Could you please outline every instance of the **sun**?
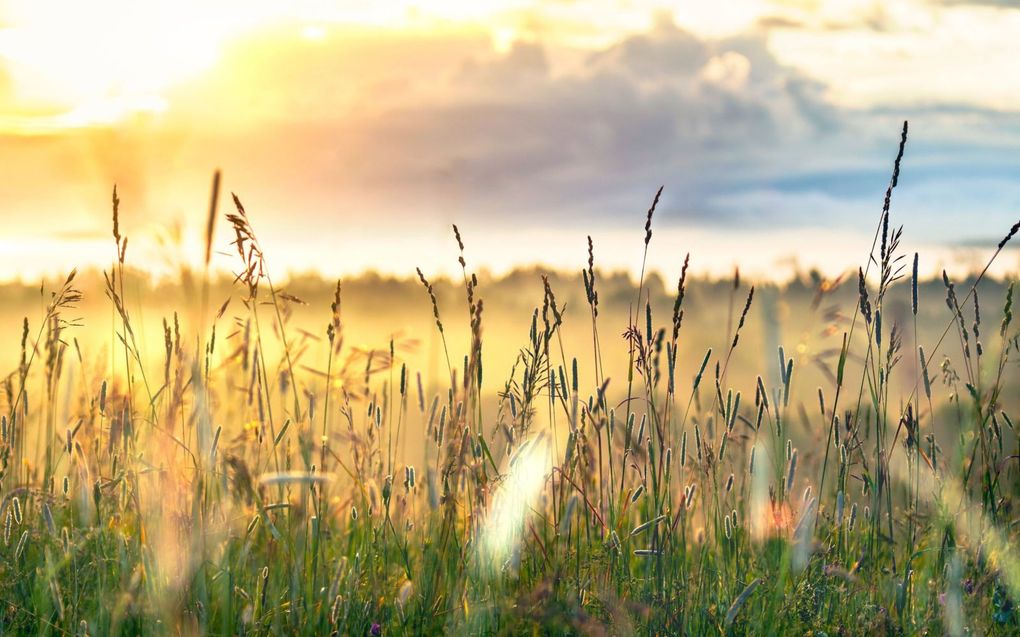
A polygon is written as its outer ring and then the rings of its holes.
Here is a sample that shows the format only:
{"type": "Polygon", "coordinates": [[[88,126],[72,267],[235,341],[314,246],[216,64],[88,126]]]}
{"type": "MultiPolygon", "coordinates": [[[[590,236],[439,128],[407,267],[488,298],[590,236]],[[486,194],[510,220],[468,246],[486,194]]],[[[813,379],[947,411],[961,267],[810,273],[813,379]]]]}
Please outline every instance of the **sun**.
{"type": "Polygon", "coordinates": [[[0,93],[0,126],[7,132],[31,133],[113,123],[132,113],[158,113],[166,108],[164,93],[168,88],[215,65],[227,40],[266,19],[274,10],[267,2],[206,2],[183,0],[171,3],[107,0],[73,3],[50,0],[0,3],[0,68],[6,76],[6,90],[0,93]]]}

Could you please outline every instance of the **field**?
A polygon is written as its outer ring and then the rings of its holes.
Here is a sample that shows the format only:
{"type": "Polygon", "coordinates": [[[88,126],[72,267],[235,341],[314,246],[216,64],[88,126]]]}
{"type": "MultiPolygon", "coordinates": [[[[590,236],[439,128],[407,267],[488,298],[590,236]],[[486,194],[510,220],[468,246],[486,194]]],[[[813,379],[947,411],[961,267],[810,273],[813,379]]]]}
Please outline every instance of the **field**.
{"type": "MultiPolygon", "coordinates": [[[[2,287],[2,561],[0,567],[0,632],[6,634],[307,635],[493,634],[620,635],[791,635],[1010,634],[1020,631],[1020,556],[1018,552],[1018,324],[1013,319],[1013,284],[976,271],[967,280],[921,276],[921,256],[903,252],[892,203],[903,153],[901,142],[870,253],[838,280],[810,273],[787,283],[687,277],[698,253],[676,254],[676,272],[629,276],[599,270],[599,246],[588,240],[589,260],[572,272],[520,271],[500,278],[472,271],[470,238],[452,228],[450,260],[459,260],[463,277],[433,281],[427,271],[400,280],[371,275],[333,284],[310,276],[272,281],[258,237],[258,206],[237,198],[210,209],[209,224],[230,223],[236,242],[206,249],[234,251],[236,279],[184,269],[176,280],[156,282],[131,266],[131,251],[118,223],[131,207],[113,194],[111,265],[105,272],[74,273],[56,283],[2,287]]],[[[635,213],[636,250],[646,252],[655,240],[655,208],[635,213]]],[[[1007,249],[1020,223],[988,251],[989,265],[1007,249]]],[[[584,233],[562,239],[583,247],[584,233]]]]}

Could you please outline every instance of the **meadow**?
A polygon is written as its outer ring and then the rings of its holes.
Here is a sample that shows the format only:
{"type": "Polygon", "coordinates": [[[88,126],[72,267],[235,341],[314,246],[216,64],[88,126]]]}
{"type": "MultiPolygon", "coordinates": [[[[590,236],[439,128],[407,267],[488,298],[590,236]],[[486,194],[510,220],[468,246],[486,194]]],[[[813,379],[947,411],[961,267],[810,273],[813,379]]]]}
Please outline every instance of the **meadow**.
{"type": "MultiPolygon", "coordinates": [[[[331,283],[312,276],[273,281],[258,236],[258,206],[239,193],[223,205],[214,182],[204,269],[183,269],[174,281],[154,281],[131,266],[132,251],[118,224],[131,207],[113,194],[110,268],[40,285],[2,285],[2,435],[0,633],[47,635],[405,635],[801,635],[1012,634],[1020,631],[1020,556],[1017,551],[1020,447],[1016,430],[1019,329],[1013,318],[1013,283],[978,271],[962,281],[922,271],[923,256],[903,251],[893,203],[907,136],[905,125],[869,253],[835,280],[811,272],[786,283],[688,277],[698,249],[677,251],[675,273],[641,272],[638,278],[599,270],[599,246],[583,235],[563,238],[589,257],[572,273],[523,270],[499,277],[473,271],[470,238],[451,228],[451,255],[463,276],[438,280],[421,271],[402,279],[370,275],[331,283]],[[220,248],[233,252],[235,278],[210,273],[211,254],[220,248]],[[212,246],[214,224],[230,224],[234,243],[212,246]]],[[[655,243],[657,193],[648,209],[635,212],[636,250],[646,253],[655,243]]],[[[989,266],[1009,248],[1020,221],[987,251],[989,266]]]]}

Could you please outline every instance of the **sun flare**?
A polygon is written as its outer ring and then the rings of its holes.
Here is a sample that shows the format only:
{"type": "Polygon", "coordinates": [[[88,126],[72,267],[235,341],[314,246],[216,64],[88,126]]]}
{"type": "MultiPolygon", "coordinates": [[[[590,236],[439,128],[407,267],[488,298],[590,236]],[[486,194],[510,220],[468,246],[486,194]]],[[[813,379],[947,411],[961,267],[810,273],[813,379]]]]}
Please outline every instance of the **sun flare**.
{"type": "Polygon", "coordinates": [[[227,40],[269,17],[271,5],[257,2],[207,3],[189,0],[172,3],[141,3],[118,0],[100,0],[85,3],[43,2],[16,2],[4,7],[0,38],[0,58],[12,89],[10,97],[0,105],[4,131],[39,132],[97,125],[109,125],[137,113],[160,113],[168,107],[163,92],[175,84],[214,67],[227,40]]]}

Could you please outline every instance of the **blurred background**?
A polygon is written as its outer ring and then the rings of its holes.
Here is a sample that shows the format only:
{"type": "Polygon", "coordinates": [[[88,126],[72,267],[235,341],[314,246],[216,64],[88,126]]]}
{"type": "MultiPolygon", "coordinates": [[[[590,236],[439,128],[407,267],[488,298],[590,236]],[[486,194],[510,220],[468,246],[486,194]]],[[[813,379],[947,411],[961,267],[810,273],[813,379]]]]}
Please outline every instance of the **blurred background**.
{"type": "MultiPolygon", "coordinates": [[[[750,285],[759,289],[727,381],[751,396],[759,374],[771,388],[779,383],[778,347],[796,361],[799,401],[812,406],[818,387],[831,388],[842,339],[857,305],[857,267],[867,266],[904,119],[910,120],[910,136],[892,207],[891,226],[906,226],[896,254],[907,269],[916,250],[922,283],[916,333],[910,312],[910,285],[893,285],[885,319],[903,338],[904,395],[917,383],[916,345],[933,345],[951,320],[940,275],[945,268],[964,294],[1020,211],[1020,96],[1010,64],[1020,55],[1020,9],[1006,2],[746,0],[725,3],[624,1],[314,2],[17,2],[0,0],[0,206],[0,330],[19,336],[26,316],[35,330],[51,290],[76,266],[85,298],[75,315],[86,328],[64,335],[96,369],[66,372],[104,375],[116,324],[100,273],[117,261],[111,229],[113,185],[121,197],[119,231],[128,238],[126,300],[148,365],[161,365],[164,319],[197,331],[226,303],[218,328],[225,362],[244,327],[233,232],[223,218],[233,191],[243,200],[277,286],[287,294],[287,321],[299,333],[299,367],[316,379],[325,367],[324,337],[336,277],[343,277],[344,373],[353,393],[394,342],[399,360],[437,389],[448,371],[428,299],[414,275],[418,266],[436,283],[455,369],[469,348],[468,316],[452,222],[462,229],[469,272],[480,274],[488,390],[499,390],[526,340],[546,272],[565,312],[563,359],[591,360],[591,325],[579,271],[587,263],[587,234],[594,240],[606,369],[626,370],[628,349],[622,336],[636,310],[646,211],[661,184],[645,278],[656,327],[670,323],[677,278],[686,253],[692,253],[677,385],[686,391],[708,347],[716,352],[707,376],[729,345],[750,285]],[[205,241],[212,175],[218,168],[224,177],[205,297],[205,241]]],[[[1004,276],[1017,270],[1017,252],[1007,247],[981,288],[987,350],[998,352],[1004,276]]],[[[1,369],[17,369],[20,340],[8,337],[0,349],[1,369]]],[[[947,341],[931,361],[959,360],[961,348],[947,341]]],[[[594,387],[593,370],[581,367],[582,384],[594,387]]],[[[867,347],[858,333],[850,351],[867,347]]]]}

